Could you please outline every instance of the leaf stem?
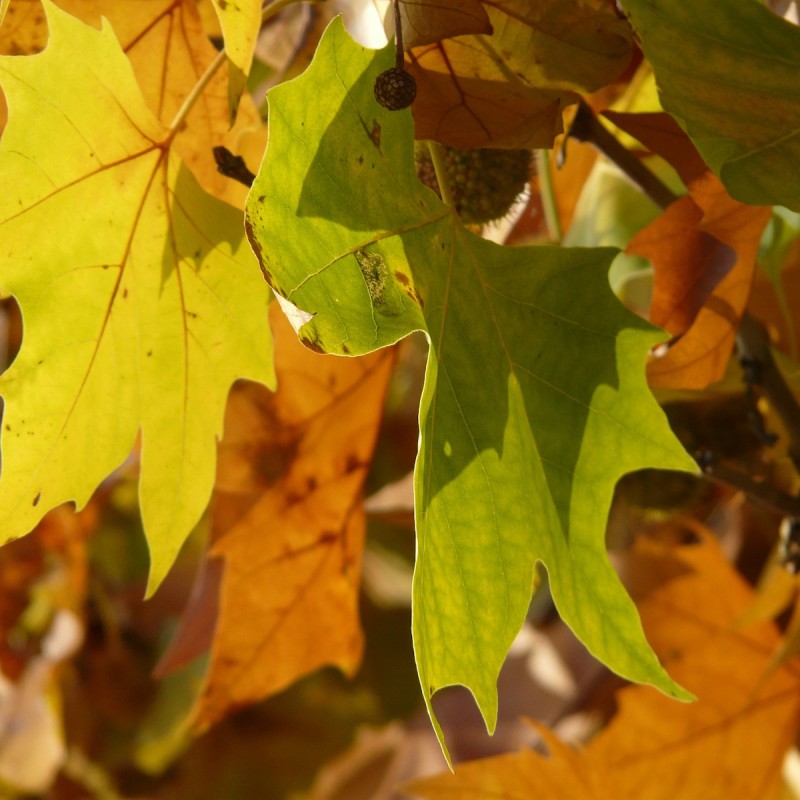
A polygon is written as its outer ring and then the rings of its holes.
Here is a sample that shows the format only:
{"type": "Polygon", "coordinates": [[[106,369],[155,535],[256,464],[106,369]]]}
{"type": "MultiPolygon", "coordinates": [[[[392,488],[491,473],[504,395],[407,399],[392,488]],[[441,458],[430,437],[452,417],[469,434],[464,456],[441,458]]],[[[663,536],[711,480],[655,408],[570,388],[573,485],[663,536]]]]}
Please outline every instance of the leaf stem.
{"type": "Polygon", "coordinates": [[[800,498],[788,494],[766,483],[760,482],[743,473],[717,461],[713,454],[708,451],[703,451],[695,457],[705,476],[721,484],[745,493],[755,503],[789,517],[800,517],[800,498]]]}
{"type": "Polygon", "coordinates": [[[450,185],[448,181],[444,160],[445,159],[443,146],[439,143],[431,140],[427,142],[439,187],[442,200],[450,209],[455,209],[455,205],[450,185]]]}
{"type": "Polygon", "coordinates": [[[563,232],[556,202],[555,192],[550,164],[550,151],[540,148],[536,153],[536,163],[540,194],[549,238],[552,243],[560,243],[563,237],[563,232]]]}
{"type": "Polygon", "coordinates": [[[395,64],[396,68],[400,69],[404,68],[404,50],[403,39],[402,24],[399,0],[393,0],[394,17],[395,25],[395,41],[396,45],[395,64]]]}
{"type": "Polygon", "coordinates": [[[179,108],[168,127],[169,133],[168,141],[173,138],[203,92],[215,75],[225,61],[226,57],[226,52],[224,48],[220,50],[193,87],[179,108]]]}
{"type": "Polygon", "coordinates": [[[662,181],[614,137],[600,122],[590,107],[582,99],[578,104],[578,110],[569,131],[568,136],[579,141],[590,143],[614,163],[655,203],[663,209],[679,198],[662,181]]]}

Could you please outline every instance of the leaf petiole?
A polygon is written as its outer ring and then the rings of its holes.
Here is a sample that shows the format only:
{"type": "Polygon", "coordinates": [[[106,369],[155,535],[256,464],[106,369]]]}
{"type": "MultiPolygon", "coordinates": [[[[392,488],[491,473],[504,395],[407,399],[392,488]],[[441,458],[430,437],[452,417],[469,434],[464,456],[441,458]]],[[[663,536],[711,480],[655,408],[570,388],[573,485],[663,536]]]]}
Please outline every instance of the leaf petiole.
{"type": "MultiPolygon", "coordinates": [[[[181,105],[168,127],[169,134],[167,138],[167,144],[171,141],[197,101],[226,59],[226,50],[224,46],[217,54],[200,77],[181,105]]],[[[262,7],[261,20],[262,24],[285,8],[301,0],[273,0],[262,7]]]]}

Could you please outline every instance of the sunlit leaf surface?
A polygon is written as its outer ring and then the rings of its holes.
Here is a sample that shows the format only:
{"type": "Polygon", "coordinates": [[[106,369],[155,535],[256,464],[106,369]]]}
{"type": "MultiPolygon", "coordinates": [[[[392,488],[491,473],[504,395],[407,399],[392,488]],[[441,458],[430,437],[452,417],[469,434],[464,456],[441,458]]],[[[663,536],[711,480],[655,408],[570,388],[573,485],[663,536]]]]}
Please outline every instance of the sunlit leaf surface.
{"type": "Polygon", "coordinates": [[[158,584],[210,497],[225,400],[231,383],[240,375],[271,384],[273,375],[266,317],[267,292],[243,240],[235,209],[205,194],[184,165],[170,151],[170,136],[145,105],[129,64],[108,25],[99,32],[47,3],[51,39],[45,52],[33,57],[0,59],[0,78],[9,103],[9,121],[0,144],[0,164],[6,188],[0,199],[0,294],[15,296],[22,310],[26,334],[20,354],[0,380],[4,401],[0,519],[5,540],[27,533],[48,509],[71,499],[82,507],[99,483],[125,460],[141,431],[141,507],[151,552],[151,590],[158,584]]]}
{"type": "Polygon", "coordinates": [[[496,715],[496,676],[529,605],[535,561],[546,563],[559,612],[593,652],[620,673],[681,695],[649,650],[633,607],[607,560],[604,544],[605,520],[617,477],[650,464],[677,469],[692,468],[645,386],[644,359],[659,333],[621,307],[609,290],[606,275],[613,249],[501,248],[474,235],[414,176],[411,114],[385,111],[373,100],[373,77],[393,61],[391,48],[377,53],[355,45],[336,20],[321,42],[313,65],[301,78],[270,92],[270,145],[248,199],[247,226],[264,271],[276,291],[313,317],[298,333],[312,349],[342,354],[366,353],[423,329],[432,344],[421,411],[422,436],[416,476],[418,554],[414,588],[414,637],[420,677],[426,699],[448,684],[464,684],[472,690],[491,729],[496,715]]]}

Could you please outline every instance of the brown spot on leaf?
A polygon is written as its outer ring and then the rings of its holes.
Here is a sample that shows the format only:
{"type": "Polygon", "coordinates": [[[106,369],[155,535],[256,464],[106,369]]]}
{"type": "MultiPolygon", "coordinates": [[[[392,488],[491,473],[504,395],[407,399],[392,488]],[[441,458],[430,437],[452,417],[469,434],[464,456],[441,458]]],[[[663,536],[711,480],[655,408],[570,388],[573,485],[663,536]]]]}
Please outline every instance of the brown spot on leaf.
{"type": "Polygon", "coordinates": [[[380,149],[381,141],[381,127],[377,120],[373,120],[372,128],[369,134],[371,140],[376,147],[380,149]]]}
{"type": "Polygon", "coordinates": [[[367,466],[363,461],[359,460],[357,456],[352,453],[348,455],[345,465],[345,473],[350,473],[358,470],[363,468],[367,466]]]}
{"type": "Polygon", "coordinates": [[[311,339],[301,338],[300,340],[304,346],[313,351],[317,353],[324,354],[325,350],[319,344],[317,340],[311,339]]]}
{"type": "Polygon", "coordinates": [[[41,497],[41,492],[38,492],[34,498],[32,504],[35,508],[39,504],[41,497]]]}

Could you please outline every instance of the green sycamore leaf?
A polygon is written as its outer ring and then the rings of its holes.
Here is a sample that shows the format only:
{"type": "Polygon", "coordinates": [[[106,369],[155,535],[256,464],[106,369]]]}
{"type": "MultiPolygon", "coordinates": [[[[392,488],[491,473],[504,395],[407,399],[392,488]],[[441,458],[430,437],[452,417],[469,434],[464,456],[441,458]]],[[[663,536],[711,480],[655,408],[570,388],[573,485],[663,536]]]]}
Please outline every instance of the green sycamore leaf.
{"type": "Polygon", "coordinates": [[[640,40],[643,51],[654,68],[663,106],[681,123],[711,169],[718,175],[733,198],[752,205],[782,205],[800,211],[800,182],[796,179],[800,150],[800,29],[777,16],[757,0],[623,0],[623,5],[640,40]]]}
{"type": "Polygon", "coordinates": [[[163,578],[184,539],[200,517],[210,496],[228,389],[237,376],[274,383],[270,340],[266,319],[268,292],[246,244],[237,210],[205,194],[187,169],[169,150],[169,134],[146,107],[128,61],[108,25],[95,30],[45,2],[51,35],[47,49],[37,56],[0,58],[0,79],[9,102],[9,121],[0,143],[0,168],[4,189],[0,196],[0,295],[16,297],[23,316],[24,338],[20,354],[0,379],[3,400],[0,526],[3,541],[28,533],[48,509],[70,500],[82,507],[99,483],[125,460],[141,431],[140,503],[151,556],[150,593],[163,578]]]}
{"type": "Polygon", "coordinates": [[[695,465],[678,445],[645,384],[646,353],[662,334],[620,306],[608,287],[607,271],[616,249],[504,248],[472,234],[415,176],[411,114],[383,110],[373,99],[374,76],[393,63],[392,47],[376,52],[355,45],[337,19],[327,29],[311,66],[302,76],[269,92],[270,142],[247,203],[246,228],[273,289],[301,310],[300,338],[316,350],[340,354],[364,353],[391,343],[416,330],[425,331],[431,345],[421,409],[421,441],[415,479],[418,550],[413,593],[413,631],[419,674],[427,703],[444,686],[461,683],[472,691],[491,731],[497,715],[496,677],[529,606],[536,561],[546,564],[558,610],[589,649],[616,672],[679,697],[688,697],[665,673],[646,642],[635,608],[610,565],[604,547],[605,523],[616,480],[626,472],[649,466],[692,470],[695,465]]]}

